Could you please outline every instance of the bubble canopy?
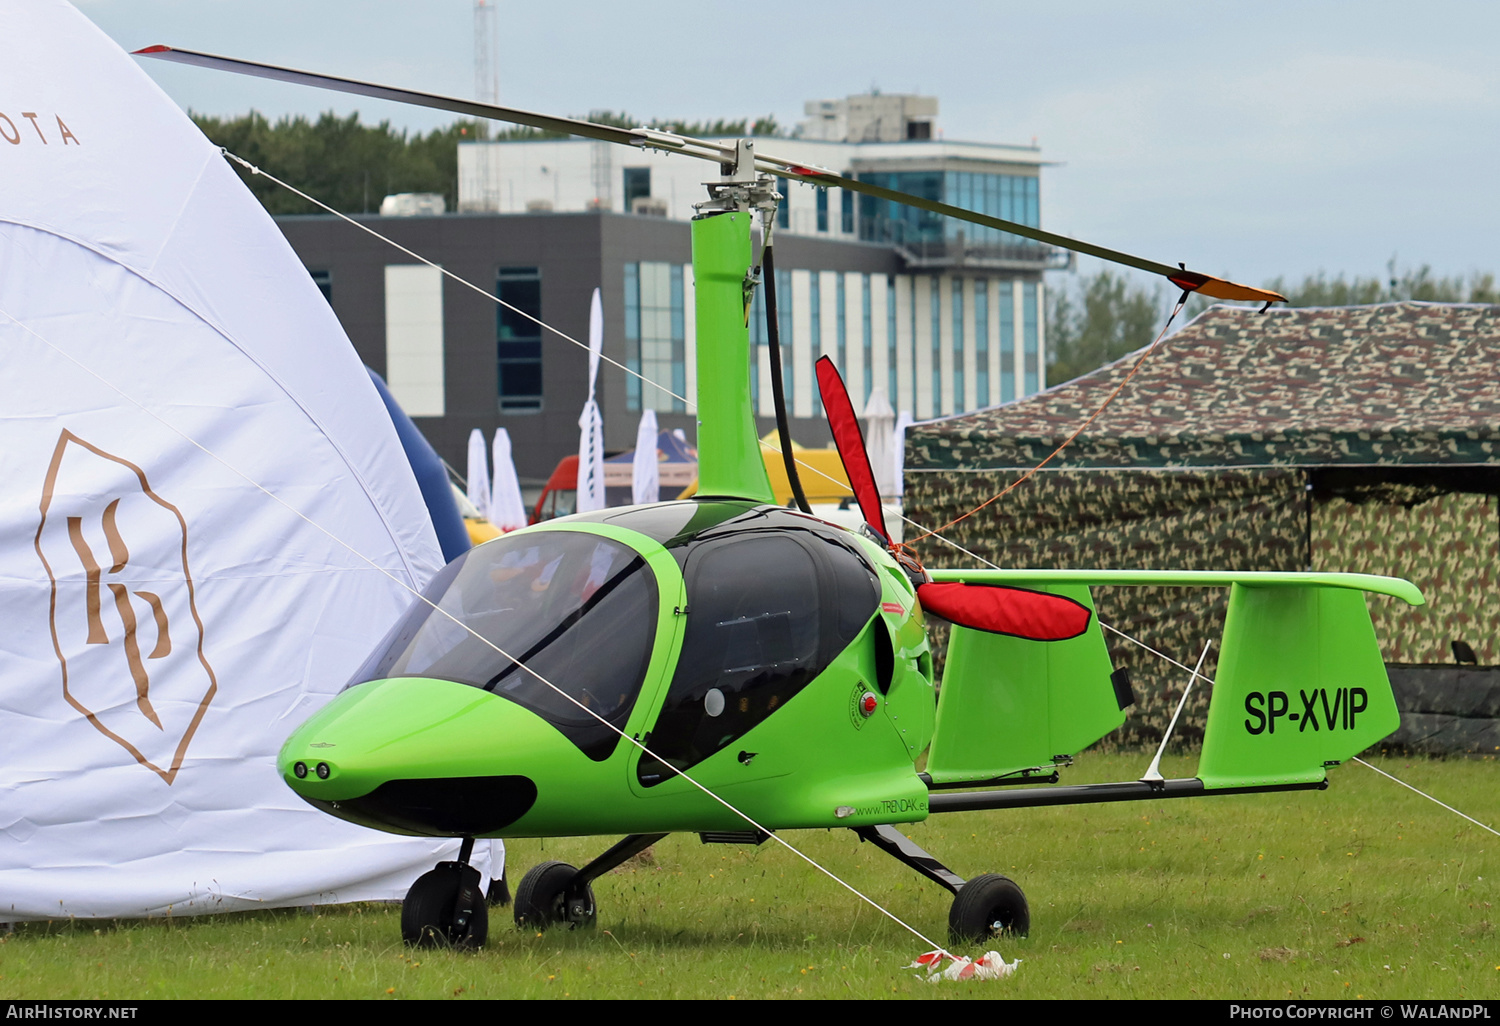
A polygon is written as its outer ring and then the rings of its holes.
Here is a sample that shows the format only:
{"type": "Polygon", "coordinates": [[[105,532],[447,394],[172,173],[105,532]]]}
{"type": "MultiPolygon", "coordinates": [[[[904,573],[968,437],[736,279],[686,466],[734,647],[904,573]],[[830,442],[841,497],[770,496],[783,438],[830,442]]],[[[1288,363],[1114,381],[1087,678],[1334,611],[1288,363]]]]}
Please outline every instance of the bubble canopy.
{"type": "Polygon", "coordinates": [[[687,590],[686,627],[676,664],[667,668],[667,688],[650,747],[660,758],[643,758],[638,774],[648,787],[725,748],[795,696],[853,643],[875,612],[880,591],[873,568],[847,531],[788,511],[740,502],[682,503],[589,515],[589,519],[631,529],[644,549],[592,532],[557,529],[513,533],[470,550],[443,569],[349,684],[404,677],[445,679],[481,688],[535,712],[596,761],[612,755],[619,737],[590,713],[621,730],[641,694],[657,637],[657,622],[664,589],[676,596],[678,581],[659,581],[643,553],[661,545],[673,556],[687,590]]]}
{"type": "Polygon", "coordinates": [[[558,728],[593,759],[604,759],[614,750],[616,735],[588,713],[622,728],[640,690],[655,641],[658,595],[656,578],[639,552],[615,540],[583,532],[539,531],[505,536],[473,549],[451,562],[424,590],[425,601],[417,600],[350,684],[399,677],[440,678],[479,687],[522,705],[558,728]]]}

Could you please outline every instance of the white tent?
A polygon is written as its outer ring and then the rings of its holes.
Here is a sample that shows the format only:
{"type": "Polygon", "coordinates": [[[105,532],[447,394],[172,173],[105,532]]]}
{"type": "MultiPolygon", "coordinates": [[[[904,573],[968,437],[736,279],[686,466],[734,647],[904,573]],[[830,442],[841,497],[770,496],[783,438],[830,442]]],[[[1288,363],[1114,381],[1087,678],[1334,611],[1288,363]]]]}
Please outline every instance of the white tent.
{"type": "Polygon", "coordinates": [[[442,561],[430,520],[389,418],[353,348],[286,241],[214,147],[114,42],[61,0],[0,0],[0,151],[0,471],[8,499],[0,507],[0,710],[6,742],[0,750],[0,919],[175,914],[399,896],[448,846],[358,828],[307,807],[279,779],[274,759],[285,737],[342,686],[442,561]]]}

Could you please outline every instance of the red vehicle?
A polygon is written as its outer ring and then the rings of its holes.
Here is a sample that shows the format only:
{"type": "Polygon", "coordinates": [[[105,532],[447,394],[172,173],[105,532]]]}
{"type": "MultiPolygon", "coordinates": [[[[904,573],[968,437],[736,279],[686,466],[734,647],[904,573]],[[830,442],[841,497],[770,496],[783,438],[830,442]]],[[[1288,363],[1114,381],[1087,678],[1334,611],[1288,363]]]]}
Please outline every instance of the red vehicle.
{"type": "Polygon", "coordinates": [[[557,517],[570,515],[575,511],[578,463],[580,459],[576,453],[562,458],[549,477],[534,509],[529,522],[534,524],[557,517]]]}

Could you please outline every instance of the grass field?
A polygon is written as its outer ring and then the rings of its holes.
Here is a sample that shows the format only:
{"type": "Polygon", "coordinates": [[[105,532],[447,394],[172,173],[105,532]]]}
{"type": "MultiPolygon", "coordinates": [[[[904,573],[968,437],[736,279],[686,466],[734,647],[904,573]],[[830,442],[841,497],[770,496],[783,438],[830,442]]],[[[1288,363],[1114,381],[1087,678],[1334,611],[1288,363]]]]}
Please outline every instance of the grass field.
{"type": "MultiPolygon", "coordinates": [[[[925,949],[923,943],[773,842],[754,848],[701,845],[696,837],[673,836],[596,883],[598,928],[574,933],[517,931],[506,908],[492,910],[490,944],[480,952],[410,951],[399,942],[399,909],[375,905],[151,921],[82,921],[21,925],[0,941],[0,998],[760,998],[1500,998],[1497,838],[1357,764],[1334,769],[1329,791],[937,816],[907,832],[963,876],[1002,871],[1024,886],[1031,906],[1032,935],[997,945],[1006,959],[1024,959],[1016,975],[1002,982],[927,984],[902,967],[925,949]]],[[[788,833],[791,841],[929,936],[945,942],[949,895],[845,831],[788,833]]],[[[1374,763],[1490,825],[1500,822],[1500,766],[1496,762],[1382,757],[1374,763]]],[[[512,882],[544,857],[582,864],[615,839],[516,841],[509,846],[512,882]]],[[[1087,754],[1064,776],[1067,783],[1136,778],[1149,760],[1143,753],[1087,754]]],[[[1166,759],[1167,776],[1191,776],[1195,757],[1166,759]]]]}

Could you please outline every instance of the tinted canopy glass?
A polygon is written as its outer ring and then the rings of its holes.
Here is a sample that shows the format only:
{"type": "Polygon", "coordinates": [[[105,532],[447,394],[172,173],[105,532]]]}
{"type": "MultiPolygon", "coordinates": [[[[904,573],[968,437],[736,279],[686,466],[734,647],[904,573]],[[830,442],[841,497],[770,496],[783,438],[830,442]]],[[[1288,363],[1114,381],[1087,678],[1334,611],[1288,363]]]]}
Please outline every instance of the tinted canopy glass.
{"type": "Polygon", "coordinates": [[[879,591],[869,565],[837,529],[817,527],[786,514],[756,514],[763,527],[746,524],[707,533],[672,551],[682,564],[689,601],[686,630],[673,681],[648,745],[659,758],[641,757],[638,778],[649,787],[673,775],[661,762],[682,770],[727,747],[782,706],[822,672],[854,640],[875,612],[879,591]]]}
{"type": "Polygon", "coordinates": [[[536,712],[597,761],[609,757],[618,736],[595,717],[622,728],[640,691],[656,634],[658,591],[655,577],[640,554],[627,546],[599,536],[577,532],[541,531],[506,536],[470,550],[440,573],[395,628],[351,683],[398,677],[429,677],[461,682],[493,692],[536,712]]]}

